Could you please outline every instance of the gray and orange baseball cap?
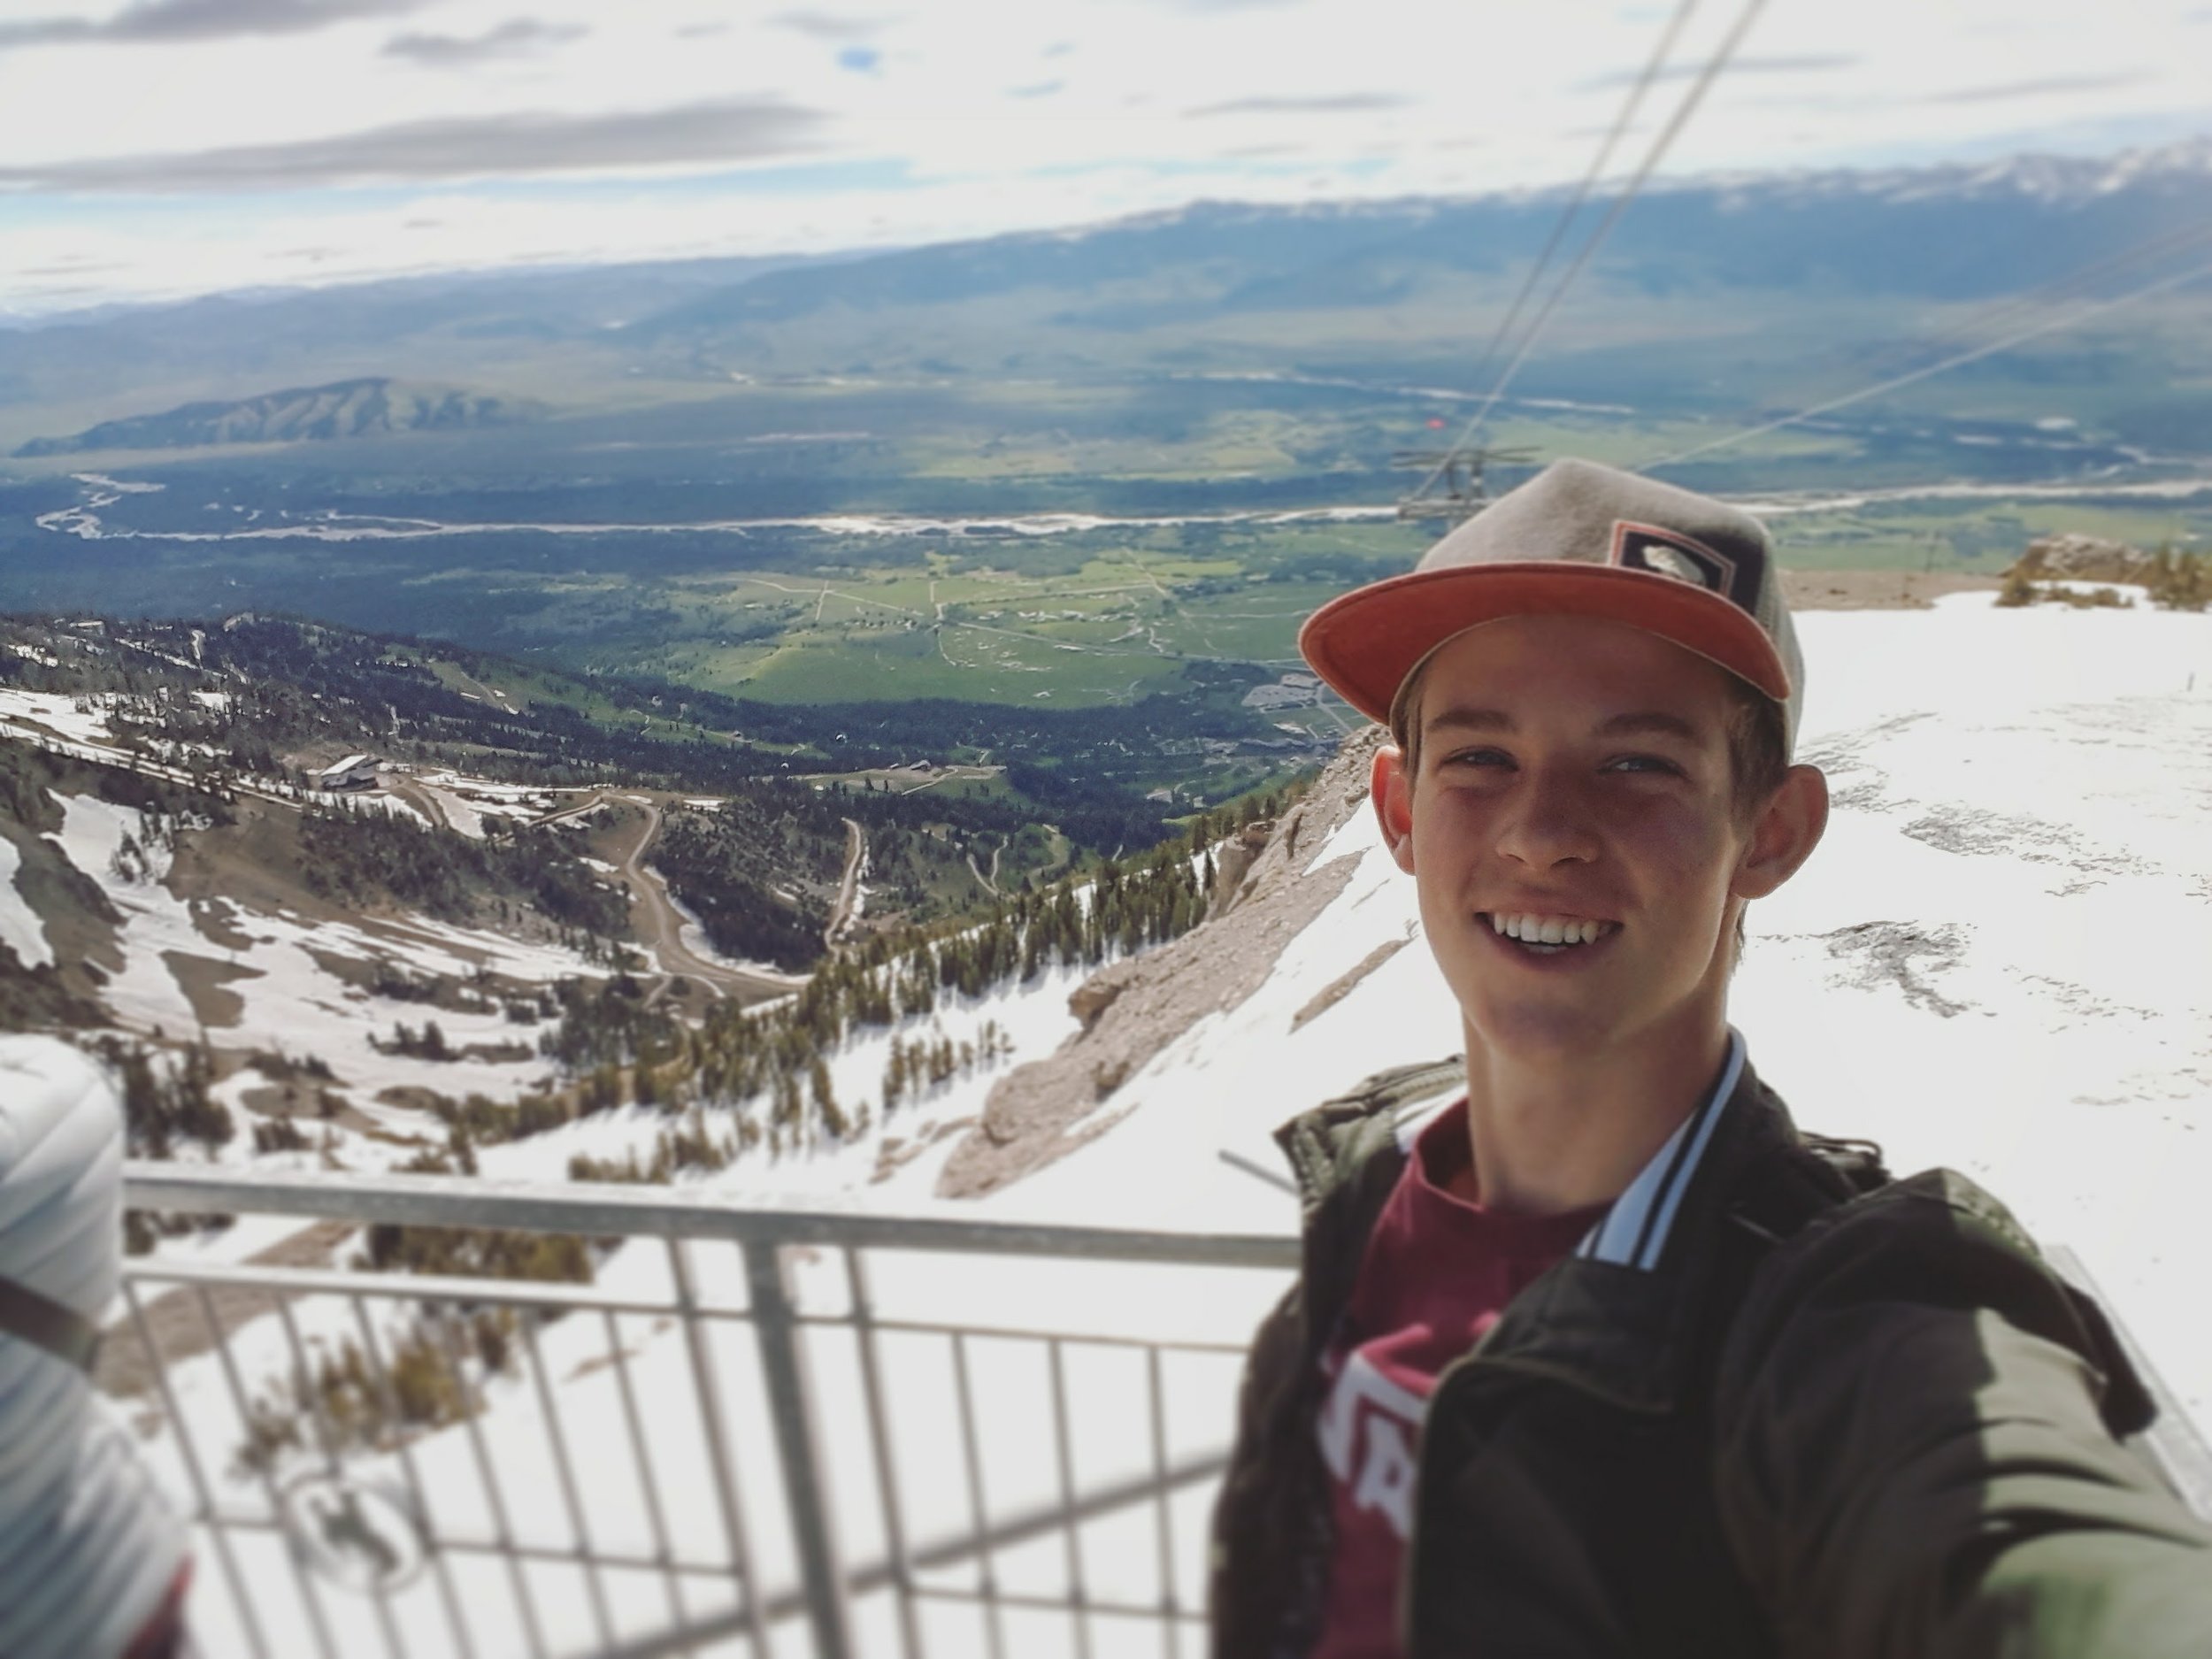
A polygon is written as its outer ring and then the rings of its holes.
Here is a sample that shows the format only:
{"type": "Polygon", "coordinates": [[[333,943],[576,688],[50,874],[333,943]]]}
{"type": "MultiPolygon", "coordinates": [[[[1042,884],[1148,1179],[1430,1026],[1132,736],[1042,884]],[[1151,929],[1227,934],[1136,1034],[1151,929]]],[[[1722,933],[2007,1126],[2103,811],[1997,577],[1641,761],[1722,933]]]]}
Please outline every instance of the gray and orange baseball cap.
{"type": "Polygon", "coordinates": [[[1399,700],[1417,669],[1445,642],[1484,623],[1527,615],[1573,615],[1617,622],[1654,634],[1713,662],[1782,704],[1786,735],[1793,748],[1801,709],[1803,666],[1770,539],[1760,521],[1717,500],[1594,463],[1562,458],[1501,497],[1433,544],[1413,572],[1356,588],[1320,607],[1300,631],[1299,648],[1314,672],[1360,711],[1396,728],[1399,700]]]}

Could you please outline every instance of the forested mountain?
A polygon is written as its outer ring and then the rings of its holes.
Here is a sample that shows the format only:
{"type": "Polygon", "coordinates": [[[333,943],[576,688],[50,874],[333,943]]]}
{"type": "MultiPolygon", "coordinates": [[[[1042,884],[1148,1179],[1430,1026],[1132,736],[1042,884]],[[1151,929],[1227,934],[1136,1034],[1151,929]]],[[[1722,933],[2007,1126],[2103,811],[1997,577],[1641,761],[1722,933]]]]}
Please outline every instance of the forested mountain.
{"type": "Polygon", "coordinates": [[[436,387],[405,385],[379,377],[271,392],[238,401],[191,403],[163,412],[106,421],[69,436],[35,439],[17,448],[18,457],[33,457],[114,449],[141,450],[215,445],[334,440],[383,434],[426,431],[449,432],[510,424],[538,413],[532,406],[494,396],[436,387]]]}

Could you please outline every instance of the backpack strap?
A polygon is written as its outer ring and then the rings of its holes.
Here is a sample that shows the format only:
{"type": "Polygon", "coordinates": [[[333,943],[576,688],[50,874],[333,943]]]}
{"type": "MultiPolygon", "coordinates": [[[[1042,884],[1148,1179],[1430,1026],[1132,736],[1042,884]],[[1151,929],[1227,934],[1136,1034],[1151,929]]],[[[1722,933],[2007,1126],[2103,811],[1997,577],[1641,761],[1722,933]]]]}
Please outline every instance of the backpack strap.
{"type": "Polygon", "coordinates": [[[1466,1079],[1464,1056],[1455,1055],[1440,1060],[1394,1067],[1369,1076],[1346,1093],[1325,1104],[1387,1111],[1394,1118],[1402,1117],[1408,1108],[1426,1104],[1448,1090],[1463,1088],[1466,1079]]]}
{"type": "Polygon", "coordinates": [[[1820,1215],[1889,1184],[1893,1178],[1882,1161],[1881,1148],[1873,1142],[1805,1134],[1795,1146],[1778,1149],[1755,1164],[1742,1181],[1727,1213],[1730,1222],[1770,1247],[1790,1240],[1820,1215]]]}
{"type": "Polygon", "coordinates": [[[100,1328],[78,1312],[14,1280],[0,1277],[0,1334],[18,1338],[89,1374],[96,1363],[102,1334],[100,1328]]]}

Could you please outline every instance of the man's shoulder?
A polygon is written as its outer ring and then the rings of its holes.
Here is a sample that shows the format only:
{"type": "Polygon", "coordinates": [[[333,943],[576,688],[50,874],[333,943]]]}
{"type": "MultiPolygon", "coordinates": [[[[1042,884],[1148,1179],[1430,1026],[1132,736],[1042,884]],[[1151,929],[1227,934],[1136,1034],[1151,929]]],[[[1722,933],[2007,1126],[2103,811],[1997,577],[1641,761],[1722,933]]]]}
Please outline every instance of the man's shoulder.
{"type": "Polygon", "coordinates": [[[2108,1380],[2104,1407],[2117,1432],[2134,1432],[2152,1415],[2146,1396],[2101,1307],[2059,1269],[2007,1205],[1970,1176],[1949,1168],[1934,1168],[1889,1180],[1824,1210],[1770,1252],[1747,1297],[1730,1344],[1740,1356],[1766,1349],[1803,1316],[1856,1308],[1863,1328],[1883,1310],[1909,1319],[1916,1310],[1997,1317],[2012,1326],[2068,1348],[2089,1360],[2108,1380]]]}

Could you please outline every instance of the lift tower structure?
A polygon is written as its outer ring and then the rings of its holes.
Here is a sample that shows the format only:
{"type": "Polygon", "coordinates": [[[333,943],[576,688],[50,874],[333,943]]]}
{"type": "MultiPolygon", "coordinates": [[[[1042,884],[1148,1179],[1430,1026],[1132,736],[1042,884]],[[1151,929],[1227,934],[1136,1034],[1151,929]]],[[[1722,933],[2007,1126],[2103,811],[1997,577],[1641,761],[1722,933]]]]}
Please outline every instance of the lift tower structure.
{"type": "Polygon", "coordinates": [[[1486,489],[1486,465],[1493,461],[1517,465],[1533,461],[1535,451],[1525,449],[1501,449],[1470,443],[1446,449],[1403,450],[1392,455],[1393,468],[1422,472],[1422,484],[1398,503],[1397,516],[1402,520],[1442,519],[1448,529],[1478,512],[1490,499],[1486,489]]]}

